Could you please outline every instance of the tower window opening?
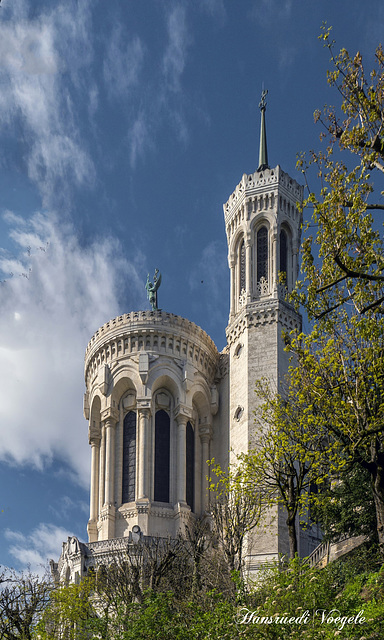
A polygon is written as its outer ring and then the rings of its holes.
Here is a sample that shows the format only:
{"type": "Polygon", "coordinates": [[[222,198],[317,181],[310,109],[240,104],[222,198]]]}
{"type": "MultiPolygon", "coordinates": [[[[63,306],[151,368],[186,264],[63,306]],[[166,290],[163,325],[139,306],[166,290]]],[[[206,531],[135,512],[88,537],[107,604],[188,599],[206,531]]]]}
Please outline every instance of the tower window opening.
{"type": "Polygon", "coordinates": [[[279,271],[283,276],[283,281],[286,286],[287,284],[288,250],[288,244],[287,233],[283,228],[280,232],[280,267],[279,271]]]}
{"type": "Polygon", "coordinates": [[[130,411],[124,418],[123,431],[123,468],[122,491],[122,501],[123,503],[135,501],[136,460],[136,414],[134,411],[130,411]]]}
{"type": "Polygon", "coordinates": [[[263,277],[268,282],[268,231],[266,227],[261,227],[257,233],[257,282],[258,284],[263,277]]]}
{"type": "Polygon", "coordinates": [[[186,502],[190,506],[192,513],[194,510],[194,482],[195,452],[194,431],[192,425],[188,420],[186,430],[186,502]]]}
{"type": "Polygon", "coordinates": [[[163,410],[158,410],[155,415],[155,454],[154,477],[154,500],[161,502],[169,502],[170,474],[170,416],[163,410]]]}

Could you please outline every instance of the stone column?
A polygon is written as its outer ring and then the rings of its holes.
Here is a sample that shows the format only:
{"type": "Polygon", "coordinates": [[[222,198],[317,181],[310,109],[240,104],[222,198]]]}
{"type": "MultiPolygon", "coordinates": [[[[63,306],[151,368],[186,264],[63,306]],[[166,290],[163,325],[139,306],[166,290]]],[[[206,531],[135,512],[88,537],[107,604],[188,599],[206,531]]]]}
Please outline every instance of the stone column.
{"type": "Polygon", "coordinates": [[[148,433],[150,412],[148,408],[138,408],[138,414],[139,436],[138,474],[137,496],[139,500],[149,498],[148,474],[148,445],[149,435],[148,433]]]}
{"type": "Polygon", "coordinates": [[[271,244],[272,254],[270,262],[271,274],[271,280],[269,283],[269,292],[272,293],[272,292],[276,295],[273,297],[277,297],[278,285],[278,244],[277,240],[278,238],[278,234],[277,229],[273,229],[271,236],[271,244]]]}
{"type": "Polygon", "coordinates": [[[230,315],[231,317],[235,314],[236,310],[235,297],[236,299],[235,267],[235,263],[233,259],[229,259],[230,275],[231,288],[230,303],[230,315]]]}
{"type": "Polygon", "coordinates": [[[104,504],[107,506],[114,506],[115,498],[114,484],[115,470],[115,435],[116,425],[119,418],[119,414],[117,410],[112,408],[108,408],[102,412],[102,420],[104,421],[105,437],[105,487],[104,504]]]}
{"type": "Polygon", "coordinates": [[[292,277],[292,281],[290,285],[292,289],[294,287],[299,275],[299,254],[300,248],[299,243],[295,244],[294,248],[293,246],[292,255],[292,271],[291,269],[292,277]]]}
{"type": "Polygon", "coordinates": [[[201,499],[202,511],[206,513],[209,509],[209,489],[208,478],[210,474],[210,469],[207,462],[210,458],[209,448],[212,432],[212,428],[210,424],[205,424],[199,427],[199,435],[201,443],[202,456],[201,473],[201,491],[202,489],[201,499]]]}
{"type": "Polygon", "coordinates": [[[115,493],[114,489],[115,469],[115,435],[116,425],[120,416],[116,409],[110,407],[102,411],[101,418],[104,424],[105,457],[104,470],[104,504],[101,514],[101,522],[100,539],[112,539],[115,535],[115,493]]]}
{"type": "Polygon", "coordinates": [[[246,256],[245,254],[246,262],[246,285],[247,301],[251,303],[252,297],[252,267],[251,250],[252,246],[251,242],[251,238],[249,234],[247,234],[245,242],[245,246],[246,256]]]}
{"type": "Polygon", "coordinates": [[[100,447],[101,436],[100,432],[100,428],[92,427],[90,425],[89,432],[89,443],[91,446],[91,474],[90,497],[90,520],[93,521],[97,520],[99,501],[99,469],[100,447]]]}
{"type": "Polygon", "coordinates": [[[102,425],[101,430],[101,444],[99,452],[99,514],[104,506],[105,500],[105,427],[106,426],[102,425]]]}
{"type": "Polygon", "coordinates": [[[91,475],[90,498],[90,517],[87,528],[88,534],[89,542],[97,541],[98,537],[97,530],[97,522],[99,507],[99,467],[101,434],[100,427],[95,425],[89,426],[89,443],[91,446],[91,475]]]}
{"type": "Polygon", "coordinates": [[[114,480],[115,458],[115,423],[113,419],[109,418],[105,421],[106,443],[106,452],[105,475],[105,504],[109,506],[114,504],[114,480]]]}
{"type": "Polygon", "coordinates": [[[186,504],[186,427],[188,419],[185,415],[179,414],[177,417],[178,430],[177,445],[178,443],[177,452],[177,501],[181,504],[186,504]]]}

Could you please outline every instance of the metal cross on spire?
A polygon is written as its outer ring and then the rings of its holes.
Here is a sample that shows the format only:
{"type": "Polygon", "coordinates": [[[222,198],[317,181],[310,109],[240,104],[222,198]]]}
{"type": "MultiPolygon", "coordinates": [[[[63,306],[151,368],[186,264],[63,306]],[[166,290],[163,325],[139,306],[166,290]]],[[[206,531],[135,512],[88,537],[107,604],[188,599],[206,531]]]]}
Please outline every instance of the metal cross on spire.
{"type": "Polygon", "coordinates": [[[266,97],[269,91],[263,89],[259,106],[261,113],[260,139],[259,152],[259,164],[258,171],[262,171],[269,168],[268,161],[267,145],[266,134],[265,113],[266,109],[266,97]]]}

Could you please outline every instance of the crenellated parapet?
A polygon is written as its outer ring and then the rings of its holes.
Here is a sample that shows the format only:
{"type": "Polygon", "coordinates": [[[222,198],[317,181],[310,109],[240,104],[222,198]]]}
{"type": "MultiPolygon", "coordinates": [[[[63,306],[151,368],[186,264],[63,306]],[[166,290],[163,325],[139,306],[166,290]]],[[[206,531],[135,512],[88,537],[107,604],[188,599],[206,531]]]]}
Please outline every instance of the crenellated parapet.
{"type": "Polygon", "coordinates": [[[248,221],[258,213],[265,213],[269,211],[285,215],[295,223],[299,223],[301,216],[297,206],[303,200],[303,187],[294,180],[277,165],[275,168],[258,171],[250,175],[244,174],[241,181],[223,206],[227,236],[229,240],[242,222],[248,221]]]}

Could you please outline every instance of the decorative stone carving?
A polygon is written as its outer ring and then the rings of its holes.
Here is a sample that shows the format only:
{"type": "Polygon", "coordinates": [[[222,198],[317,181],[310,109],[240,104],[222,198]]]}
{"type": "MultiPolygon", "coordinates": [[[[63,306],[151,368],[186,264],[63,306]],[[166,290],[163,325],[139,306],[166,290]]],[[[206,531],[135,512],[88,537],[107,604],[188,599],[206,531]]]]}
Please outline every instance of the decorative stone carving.
{"type": "Polygon", "coordinates": [[[245,289],[242,289],[241,293],[239,297],[239,304],[240,306],[244,306],[246,304],[247,300],[247,295],[245,289]]]}
{"type": "Polygon", "coordinates": [[[211,387],[211,411],[212,415],[216,415],[218,411],[219,407],[219,393],[218,389],[216,385],[215,385],[211,387]]]}
{"type": "Polygon", "coordinates": [[[170,396],[165,393],[161,392],[156,394],[156,404],[159,408],[160,409],[168,410],[170,407],[170,396]]]}
{"type": "Polygon", "coordinates": [[[89,394],[87,390],[84,394],[83,399],[83,414],[85,419],[88,420],[89,420],[90,411],[89,398],[89,394]]]}
{"type": "Polygon", "coordinates": [[[136,404],[136,396],[134,393],[130,393],[124,397],[123,402],[123,408],[126,410],[132,409],[136,404]]]}
{"type": "Polygon", "coordinates": [[[105,396],[107,395],[110,378],[110,372],[109,368],[107,364],[105,364],[99,369],[98,382],[101,393],[105,396]]]}
{"type": "Polygon", "coordinates": [[[148,377],[149,367],[149,357],[147,353],[140,353],[139,356],[139,374],[141,379],[144,384],[146,383],[148,377]]]}
{"type": "Polygon", "coordinates": [[[256,291],[256,297],[261,297],[269,295],[268,281],[267,280],[264,276],[262,276],[257,284],[256,291]]]}

